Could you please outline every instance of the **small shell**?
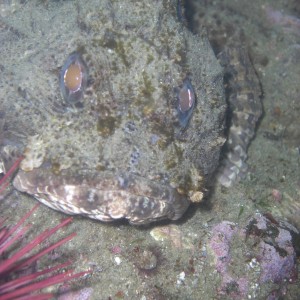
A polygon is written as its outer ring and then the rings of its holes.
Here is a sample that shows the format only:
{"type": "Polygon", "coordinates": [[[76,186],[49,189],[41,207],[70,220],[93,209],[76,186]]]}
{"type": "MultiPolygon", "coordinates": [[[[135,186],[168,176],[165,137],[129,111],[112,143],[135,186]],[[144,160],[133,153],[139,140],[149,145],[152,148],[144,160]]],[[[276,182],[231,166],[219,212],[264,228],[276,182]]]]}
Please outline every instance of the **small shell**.
{"type": "Polygon", "coordinates": [[[177,107],[178,116],[181,128],[185,128],[187,126],[190,119],[192,115],[196,102],[196,98],[195,93],[189,78],[187,76],[186,78],[183,82],[182,86],[176,90],[178,102],[177,107]]]}
{"type": "Polygon", "coordinates": [[[87,84],[88,73],[86,64],[79,53],[73,52],[67,59],[60,72],[60,80],[59,82],[62,95],[66,102],[72,105],[77,105],[82,98],[87,84]]]}

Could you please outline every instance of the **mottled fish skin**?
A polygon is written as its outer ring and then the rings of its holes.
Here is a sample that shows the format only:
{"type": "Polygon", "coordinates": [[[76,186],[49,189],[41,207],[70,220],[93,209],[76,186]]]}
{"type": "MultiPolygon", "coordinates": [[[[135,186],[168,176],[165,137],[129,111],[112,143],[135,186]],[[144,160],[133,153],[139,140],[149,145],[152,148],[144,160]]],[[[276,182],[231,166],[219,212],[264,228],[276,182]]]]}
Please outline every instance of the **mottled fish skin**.
{"type": "MultiPolygon", "coordinates": [[[[3,60],[3,74],[0,78],[0,85],[5,91],[3,110],[9,112],[5,117],[6,124],[13,124],[13,129],[22,133],[21,152],[24,156],[13,182],[15,190],[26,193],[52,208],[64,213],[84,216],[106,222],[125,218],[132,224],[145,224],[163,219],[176,220],[182,216],[191,202],[201,202],[206,191],[206,183],[211,181],[218,166],[221,149],[225,141],[223,136],[226,105],[222,69],[215,56],[206,36],[193,34],[176,19],[176,8],[173,1],[156,1],[154,6],[147,1],[106,0],[100,1],[92,0],[75,6],[70,1],[63,1],[49,9],[48,15],[53,25],[50,29],[41,16],[36,18],[37,25],[44,30],[35,32],[29,31],[27,39],[20,42],[0,45],[0,53],[3,60]],[[69,12],[68,26],[60,26],[65,19],[65,11],[69,12]],[[182,87],[179,99],[174,92],[182,87]],[[16,66],[14,57],[22,57],[16,66]]],[[[23,10],[11,16],[11,23],[18,19],[25,29],[32,21],[27,11],[38,14],[29,4],[23,10]]]]}
{"type": "Polygon", "coordinates": [[[111,172],[104,172],[95,174],[79,175],[75,177],[65,172],[58,176],[53,174],[50,170],[44,169],[43,172],[36,170],[29,172],[20,171],[14,181],[14,186],[20,191],[27,192],[49,207],[70,214],[76,214],[103,221],[112,221],[118,219],[126,218],[131,224],[140,225],[150,223],[153,219],[158,220],[166,217],[171,220],[176,220],[180,218],[189,206],[190,202],[186,196],[180,194],[173,188],[153,182],[141,177],[130,174],[123,174],[119,176],[111,172]]]}
{"type": "Polygon", "coordinates": [[[225,81],[228,97],[227,97],[230,110],[230,122],[227,141],[225,145],[226,149],[226,157],[221,163],[218,175],[218,181],[224,186],[229,187],[234,183],[245,177],[248,166],[246,162],[247,158],[247,151],[251,141],[254,137],[257,124],[262,114],[262,104],[261,100],[262,94],[260,83],[250,59],[248,52],[245,47],[236,48],[232,47],[224,49],[218,56],[221,64],[224,68],[225,81]]]}
{"type": "MultiPolygon", "coordinates": [[[[262,114],[262,91],[259,79],[249,56],[249,48],[243,30],[243,26],[237,25],[234,17],[228,18],[232,13],[229,11],[216,14],[211,10],[206,8],[201,1],[193,0],[184,1],[187,12],[191,17],[188,21],[188,26],[195,32],[206,31],[210,42],[215,53],[224,69],[224,81],[226,92],[228,108],[226,136],[227,140],[223,152],[224,159],[221,161],[217,176],[218,181],[224,186],[229,187],[244,177],[247,171],[247,151],[251,141],[254,137],[257,124],[262,114]]],[[[227,10],[226,6],[222,6],[222,10],[227,10]]]]}

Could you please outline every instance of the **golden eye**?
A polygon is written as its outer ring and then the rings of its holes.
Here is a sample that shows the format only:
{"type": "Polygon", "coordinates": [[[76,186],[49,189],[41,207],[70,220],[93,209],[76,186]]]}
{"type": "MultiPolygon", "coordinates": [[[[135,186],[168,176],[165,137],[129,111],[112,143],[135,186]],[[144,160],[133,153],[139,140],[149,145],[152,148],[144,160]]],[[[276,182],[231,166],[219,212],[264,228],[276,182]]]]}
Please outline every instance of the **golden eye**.
{"type": "Polygon", "coordinates": [[[192,85],[190,79],[186,77],[181,87],[176,89],[177,95],[177,111],[180,124],[181,127],[184,128],[187,126],[194,110],[196,101],[196,97],[193,86],[192,85]]]}
{"type": "Polygon", "coordinates": [[[67,59],[61,70],[60,75],[60,82],[59,82],[62,95],[66,102],[72,105],[77,105],[82,98],[87,84],[88,73],[86,64],[79,53],[73,52],[67,59]]]}
{"type": "Polygon", "coordinates": [[[192,106],[194,102],[194,96],[192,90],[189,88],[184,86],[184,87],[181,88],[178,94],[178,109],[183,113],[189,110],[192,106]]]}
{"type": "Polygon", "coordinates": [[[82,71],[80,65],[81,64],[75,63],[73,64],[71,64],[64,74],[64,83],[71,93],[73,93],[77,91],[81,88],[82,84],[82,71]]]}

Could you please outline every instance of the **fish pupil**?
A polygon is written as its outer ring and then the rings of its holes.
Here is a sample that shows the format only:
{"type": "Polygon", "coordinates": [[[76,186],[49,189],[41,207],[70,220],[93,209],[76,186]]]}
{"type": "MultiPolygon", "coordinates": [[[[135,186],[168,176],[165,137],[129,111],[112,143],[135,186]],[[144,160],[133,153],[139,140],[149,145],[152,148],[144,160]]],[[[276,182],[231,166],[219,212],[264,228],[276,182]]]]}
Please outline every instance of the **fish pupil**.
{"type": "Polygon", "coordinates": [[[79,90],[81,88],[82,78],[82,74],[80,66],[78,64],[74,63],[75,64],[71,64],[70,66],[66,71],[64,77],[64,82],[66,86],[71,92],[75,92],[79,90]]]}

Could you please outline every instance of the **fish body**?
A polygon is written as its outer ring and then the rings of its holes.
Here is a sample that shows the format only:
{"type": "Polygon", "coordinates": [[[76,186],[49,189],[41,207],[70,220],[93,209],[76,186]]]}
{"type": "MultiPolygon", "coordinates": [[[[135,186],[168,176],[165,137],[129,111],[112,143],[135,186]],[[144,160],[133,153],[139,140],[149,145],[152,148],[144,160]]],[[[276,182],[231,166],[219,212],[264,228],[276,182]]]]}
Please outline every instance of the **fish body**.
{"type": "MultiPolygon", "coordinates": [[[[14,187],[21,192],[27,193],[50,207],[69,214],[76,214],[106,222],[126,218],[131,224],[144,224],[163,219],[177,220],[185,213],[191,202],[200,202],[204,196],[206,183],[211,181],[219,162],[220,152],[225,140],[223,135],[226,105],[223,81],[223,71],[205,36],[193,34],[177,20],[176,9],[171,2],[158,1],[152,6],[147,1],[131,2],[120,0],[74,5],[68,2],[59,2],[60,10],[53,8],[48,11],[53,27],[43,26],[43,18],[36,18],[41,32],[26,31],[26,39],[2,46],[0,50],[3,58],[3,75],[0,80],[4,91],[3,108],[7,112],[5,119],[7,131],[16,130],[22,145],[20,151],[24,156],[13,182],[14,187]],[[66,10],[71,17],[67,26],[61,26],[66,10]],[[16,68],[15,56],[21,57],[16,68]]],[[[10,17],[20,19],[24,28],[31,25],[29,6],[25,6],[23,10],[10,17]]]]}

